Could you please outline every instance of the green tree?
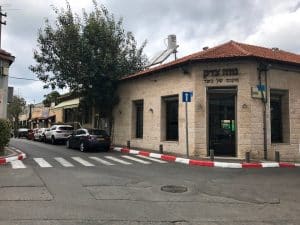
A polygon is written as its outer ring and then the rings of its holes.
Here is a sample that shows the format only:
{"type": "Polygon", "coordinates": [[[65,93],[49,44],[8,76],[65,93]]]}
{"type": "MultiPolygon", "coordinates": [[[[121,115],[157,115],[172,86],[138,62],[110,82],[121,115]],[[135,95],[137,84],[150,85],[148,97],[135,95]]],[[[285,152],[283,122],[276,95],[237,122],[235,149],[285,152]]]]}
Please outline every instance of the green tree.
{"type": "Polygon", "coordinates": [[[17,96],[13,96],[13,100],[10,104],[9,102],[7,110],[8,112],[8,118],[13,126],[13,127],[16,131],[19,127],[19,117],[23,110],[26,105],[26,102],[24,98],[17,96]]]}
{"type": "Polygon", "coordinates": [[[44,95],[45,99],[43,101],[44,106],[46,107],[50,107],[53,102],[56,104],[57,104],[57,100],[59,96],[60,98],[60,96],[59,92],[55,91],[51,91],[53,92],[48,93],[50,94],[44,95]]]}
{"type": "Polygon", "coordinates": [[[93,0],[94,10],[89,13],[84,11],[81,18],[72,12],[70,5],[67,1],[67,9],[54,9],[57,16],[54,27],[47,19],[45,22],[45,27],[39,31],[38,41],[38,50],[34,50],[34,58],[37,64],[29,67],[37,76],[41,81],[45,82],[45,88],[51,87],[53,89],[57,87],[60,88],[69,87],[71,91],[83,98],[84,105],[94,106],[101,117],[112,119],[112,111],[113,107],[118,101],[116,90],[119,80],[124,76],[134,73],[143,69],[147,61],[143,51],[146,41],[139,48],[132,33],[124,31],[122,19],[116,20],[113,15],[102,5],[99,6],[95,0],[93,0]]]}
{"type": "Polygon", "coordinates": [[[5,119],[0,119],[0,151],[1,155],[2,155],[4,148],[8,143],[10,139],[10,135],[11,125],[9,121],[5,119]]]}

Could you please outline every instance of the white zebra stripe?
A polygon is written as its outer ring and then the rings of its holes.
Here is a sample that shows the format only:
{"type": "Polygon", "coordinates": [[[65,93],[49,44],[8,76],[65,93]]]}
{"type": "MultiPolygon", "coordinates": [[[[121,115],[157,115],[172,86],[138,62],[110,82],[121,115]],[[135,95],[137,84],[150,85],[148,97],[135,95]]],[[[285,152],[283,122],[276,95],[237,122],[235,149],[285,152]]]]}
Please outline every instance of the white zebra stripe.
{"type": "Polygon", "coordinates": [[[130,165],[133,164],[126,161],[116,158],[112,156],[105,156],[105,158],[109,159],[116,162],[126,165],[130,165]]]}
{"type": "Polygon", "coordinates": [[[161,160],[153,158],[152,158],[145,156],[141,155],[137,155],[138,157],[146,159],[152,161],[160,163],[168,163],[165,161],[161,160]]]}
{"type": "Polygon", "coordinates": [[[71,157],[72,159],[83,165],[88,167],[92,167],[95,166],[95,165],[79,157],[71,157]]]}
{"type": "Polygon", "coordinates": [[[49,168],[53,166],[49,164],[45,159],[41,158],[33,158],[33,159],[39,166],[45,168],[49,168]]]}
{"type": "Polygon", "coordinates": [[[22,161],[20,160],[17,160],[9,162],[11,163],[13,169],[21,169],[26,168],[26,167],[22,161]]]}
{"type": "Polygon", "coordinates": [[[136,162],[144,164],[151,164],[151,162],[139,159],[131,156],[125,155],[121,157],[123,157],[124,158],[135,161],[136,162]]]}
{"type": "Polygon", "coordinates": [[[89,157],[89,158],[101,163],[105,165],[116,165],[105,160],[101,159],[97,157],[89,157]]]}
{"type": "Polygon", "coordinates": [[[63,158],[59,157],[57,157],[53,158],[63,166],[66,167],[74,167],[74,165],[63,158]]]}

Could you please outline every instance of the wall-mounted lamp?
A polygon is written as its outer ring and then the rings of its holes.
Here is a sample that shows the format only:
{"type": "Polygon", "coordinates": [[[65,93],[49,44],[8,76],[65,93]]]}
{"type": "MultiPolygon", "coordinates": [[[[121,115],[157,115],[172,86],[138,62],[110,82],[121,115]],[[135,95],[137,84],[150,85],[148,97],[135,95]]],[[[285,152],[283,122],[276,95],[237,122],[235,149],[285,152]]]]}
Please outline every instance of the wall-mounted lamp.
{"type": "Polygon", "coordinates": [[[151,108],[148,110],[152,113],[153,113],[153,109],[151,108]]]}
{"type": "Polygon", "coordinates": [[[244,109],[248,108],[248,105],[244,103],[242,106],[243,110],[244,109]]]}

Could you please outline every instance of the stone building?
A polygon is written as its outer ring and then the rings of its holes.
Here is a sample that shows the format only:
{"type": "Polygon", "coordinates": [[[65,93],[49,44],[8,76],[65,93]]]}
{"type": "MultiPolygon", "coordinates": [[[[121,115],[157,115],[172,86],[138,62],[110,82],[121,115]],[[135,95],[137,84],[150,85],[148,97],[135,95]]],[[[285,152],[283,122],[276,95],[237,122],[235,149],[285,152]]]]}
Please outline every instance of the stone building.
{"type": "Polygon", "coordinates": [[[0,49],[0,118],[6,118],[7,116],[7,112],[8,92],[8,81],[9,69],[10,65],[14,62],[15,58],[14,56],[7,52],[2,49],[0,49]]]}
{"type": "Polygon", "coordinates": [[[263,159],[274,159],[274,152],[279,150],[282,160],[300,160],[300,55],[291,53],[274,48],[266,48],[231,41],[212,48],[206,48],[202,51],[159,66],[142,71],[124,78],[118,89],[120,101],[114,110],[113,140],[115,145],[125,145],[129,139],[133,148],[157,150],[162,143],[165,152],[181,154],[186,154],[186,128],[185,105],[182,101],[182,92],[192,92],[193,96],[188,105],[189,152],[191,156],[208,157],[210,149],[213,149],[216,156],[224,156],[240,158],[245,158],[245,152],[250,152],[252,158],[263,159]]]}

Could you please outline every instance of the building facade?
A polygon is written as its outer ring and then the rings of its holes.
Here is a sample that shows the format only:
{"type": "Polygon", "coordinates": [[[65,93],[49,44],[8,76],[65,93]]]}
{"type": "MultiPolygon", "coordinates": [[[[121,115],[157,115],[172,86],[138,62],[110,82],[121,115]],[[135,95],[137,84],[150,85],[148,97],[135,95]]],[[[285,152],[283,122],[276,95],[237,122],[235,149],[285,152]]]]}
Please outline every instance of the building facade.
{"type": "Polygon", "coordinates": [[[8,92],[8,82],[9,68],[10,66],[13,62],[15,58],[14,56],[13,56],[9,53],[1,49],[0,50],[0,118],[7,118],[7,112],[8,92]]]}
{"type": "Polygon", "coordinates": [[[226,156],[240,158],[244,158],[246,152],[250,152],[251,158],[262,159],[274,159],[275,152],[279,150],[282,160],[300,160],[300,55],[289,53],[275,48],[271,49],[229,41],[222,45],[199,52],[163,65],[142,71],[124,78],[121,83],[118,90],[120,101],[114,110],[113,142],[117,145],[125,145],[129,139],[132,147],[146,149],[157,150],[161,144],[165,151],[184,155],[186,151],[186,120],[185,105],[182,101],[182,92],[193,92],[192,101],[187,104],[189,149],[190,155],[198,157],[209,157],[209,150],[213,148],[215,156],[226,156]]]}

